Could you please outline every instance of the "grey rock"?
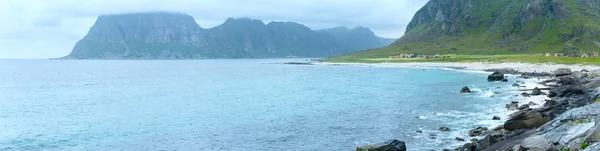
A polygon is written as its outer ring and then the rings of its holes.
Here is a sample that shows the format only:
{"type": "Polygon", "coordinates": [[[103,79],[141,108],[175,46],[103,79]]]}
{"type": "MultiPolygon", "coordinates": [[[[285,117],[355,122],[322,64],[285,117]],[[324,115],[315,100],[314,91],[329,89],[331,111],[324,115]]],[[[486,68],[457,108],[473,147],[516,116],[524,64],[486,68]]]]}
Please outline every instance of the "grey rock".
{"type": "Polygon", "coordinates": [[[548,97],[564,97],[571,94],[584,94],[584,92],[582,88],[577,86],[565,86],[561,87],[550,90],[550,92],[548,95],[548,97]]]}
{"type": "Polygon", "coordinates": [[[465,141],[463,138],[457,137],[454,139],[457,141],[465,141]]]}
{"type": "Polygon", "coordinates": [[[555,70],[554,74],[557,76],[562,76],[571,75],[572,73],[570,69],[566,68],[560,68],[556,70],[555,70]]]}
{"type": "Polygon", "coordinates": [[[470,130],[469,129],[469,133],[468,131],[470,137],[474,137],[483,135],[487,133],[489,133],[488,128],[486,127],[477,127],[475,128],[474,128],[470,130]]]}
{"type": "Polygon", "coordinates": [[[565,85],[569,85],[577,83],[579,81],[576,78],[567,76],[562,76],[564,77],[559,77],[559,80],[558,84],[565,85]]]}
{"type": "Polygon", "coordinates": [[[475,149],[477,151],[483,150],[494,144],[498,142],[498,140],[494,137],[490,135],[487,135],[487,136],[477,142],[477,145],[475,149]]]}
{"type": "Polygon", "coordinates": [[[534,112],[532,113],[527,113],[519,115],[511,119],[510,119],[504,123],[504,128],[508,130],[527,129],[539,127],[549,121],[550,121],[550,117],[549,117],[538,112],[534,112]]]}
{"type": "Polygon", "coordinates": [[[405,142],[396,140],[390,140],[386,142],[381,144],[377,144],[372,146],[359,147],[355,150],[358,151],[406,151],[407,149],[405,142]]]}
{"type": "Polygon", "coordinates": [[[528,104],[524,104],[524,105],[518,107],[517,109],[520,110],[528,109],[529,107],[529,105],[528,104]]]}

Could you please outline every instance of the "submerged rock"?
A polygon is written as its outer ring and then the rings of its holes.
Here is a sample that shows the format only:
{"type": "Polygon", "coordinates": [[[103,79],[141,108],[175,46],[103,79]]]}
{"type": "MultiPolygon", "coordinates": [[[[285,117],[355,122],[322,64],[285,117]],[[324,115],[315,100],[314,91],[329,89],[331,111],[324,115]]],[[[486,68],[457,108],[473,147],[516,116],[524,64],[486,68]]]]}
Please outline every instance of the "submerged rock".
{"type": "Polygon", "coordinates": [[[530,95],[528,93],[524,92],[520,94],[522,95],[520,96],[526,97],[530,97],[530,95]]]}
{"type": "Polygon", "coordinates": [[[443,131],[449,131],[451,130],[447,127],[439,127],[438,130],[443,131]]]}
{"type": "Polygon", "coordinates": [[[465,141],[463,138],[457,137],[454,139],[457,141],[465,141]]]}
{"type": "Polygon", "coordinates": [[[556,70],[555,70],[554,74],[558,77],[558,76],[562,76],[571,75],[572,73],[570,69],[566,68],[560,68],[556,70]]]}
{"type": "Polygon", "coordinates": [[[520,87],[520,85],[516,83],[515,83],[511,86],[514,87],[520,87]]]}
{"type": "Polygon", "coordinates": [[[461,89],[460,93],[472,93],[470,89],[466,86],[465,86],[461,89]]]}

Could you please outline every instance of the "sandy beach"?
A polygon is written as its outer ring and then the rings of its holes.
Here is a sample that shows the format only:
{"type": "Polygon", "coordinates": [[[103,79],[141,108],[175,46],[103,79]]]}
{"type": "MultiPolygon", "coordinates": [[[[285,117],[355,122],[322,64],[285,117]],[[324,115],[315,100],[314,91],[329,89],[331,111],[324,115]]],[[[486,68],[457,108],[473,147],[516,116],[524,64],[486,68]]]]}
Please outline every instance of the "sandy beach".
{"type": "Polygon", "coordinates": [[[593,70],[600,69],[600,66],[590,65],[572,65],[558,64],[546,63],[542,64],[516,63],[486,63],[482,62],[464,63],[450,63],[452,62],[444,63],[330,63],[324,62],[322,63],[317,63],[315,64],[332,65],[350,65],[363,66],[386,67],[397,67],[420,68],[464,68],[464,70],[482,71],[488,69],[497,69],[510,68],[522,72],[553,72],[559,68],[568,68],[574,71],[579,71],[584,69],[589,70],[593,70]]]}

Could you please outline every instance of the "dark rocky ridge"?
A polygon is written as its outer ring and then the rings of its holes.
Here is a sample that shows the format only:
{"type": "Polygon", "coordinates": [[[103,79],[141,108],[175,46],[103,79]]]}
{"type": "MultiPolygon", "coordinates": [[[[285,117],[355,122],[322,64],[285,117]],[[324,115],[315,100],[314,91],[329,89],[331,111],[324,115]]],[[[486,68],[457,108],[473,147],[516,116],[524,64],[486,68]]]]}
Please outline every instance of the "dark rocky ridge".
{"type": "Polygon", "coordinates": [[[245,18],[234,19],[230,17],[221,25],[208,29],[203,29],[196,23],[194,18],[186,14],[157,12],[159,13],[142,13],[111,15],[101,15],[90,29],[87,35],[76,43],[72,52],[63,59],[189,59],[212,58],[272,58],[292,56],[303,57],[324,57],[366,49],[382,47],[388,45],[380,42],[381,38],[376,36],[367,28],[360,28],[359,32],[352,31],[343,36],[327,32],[315,31],[301,24],[290,22],[271,22],[265,25],[262,21],[245,18]],[[369,39],[374,41],[366,41],[360,39],[369,39]],[[342,40],[334,37],[344,37],[342,40]],[[347,40],[345,39],[359,39],[359,40],[347,40]]]}

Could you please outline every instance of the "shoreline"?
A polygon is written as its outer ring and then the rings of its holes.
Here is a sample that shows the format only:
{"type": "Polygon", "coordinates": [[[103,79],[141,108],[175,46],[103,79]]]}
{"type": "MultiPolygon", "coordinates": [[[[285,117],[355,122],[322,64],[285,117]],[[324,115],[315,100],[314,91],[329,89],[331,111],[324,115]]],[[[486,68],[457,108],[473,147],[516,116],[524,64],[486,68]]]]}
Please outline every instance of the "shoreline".
{"type": "MultiPolygon", "coordinates": [[[[505,114],[501,120],[504,124],[493,126],[481,131],[483,135],[470,138],[482,138],[482,139],[465,143],[462,147],[459,147],[453,150],[480,150],[482,147],[487,150],[520,150],[524,149],[529,150],[539,150],[554,149],[561,150],[566,148],[571,149],[585,149],[582,144],[592,145],[589,149],[598,147],[600,150],[600,143],[596,142],[582,142],[586,139],[579,134],[569,141],[562,143],[560,141],[562,137],[556,138],[556,144],[553,139],[548,139],[547,136],[543,139],[539,138],[548,134],[549,132],[542,133],[538,132],[541,126],[547,129],[553,129],[550,134],[572,132],[571,128],[556,130],[557,121],[562,122],[565,114],[579,108],[585,108],[594,104],[594,102],[587,100],[583,103],[577,103],[580,105],[572,105],[571,102],[555,105],[557,101],[581,97],[578,95],[584,95],[590,93],[589,87],[585,93],[557,97],[548,95],[549,94],[559,92],[561,88],[570,87],[581,87],[597,77],[598,75],[588,78],[588,76],[589,71],[600,71],[600,66],[588,65],[541,64],[515,63],[494,63],[494,64],[479,62],[473,63],[336,63],[321,62],[313,64],[318,65],[347,66],[388,67],[409,68],[429,68],[446,69],[460,71],[491,73],[497,71],[516,77],[510,83],[518,84],[515,90],[517,94],[511,92],[506,94],[516,96],[511,98],[515,100],[506,105],[507,112],[497,114],[505,114]],[[541,114],[540,119],[547,119],[530,126],[520,127],[516,129],[505,125],[520,122],[530,122],[526,118],[541,114]],[[556,74],[560,68],[565,69],[570,69],[568,75],[560,75],[556,74]],[[542,94],[534,95],[530,95],[534,88],[540,88],[542,94]],[[512,111],[507,108],[516,101],[518,103],[514,108],[520,107],[512,111]],[[565,83],[563,79],[570,79],[577,82],[569,83],[565,83]],[[580,78],[587,78],[586,80],[580,78]]],[[[600,122],[600,118],[587,119],[598,127],[596,120],[600,122]]],[[[384,143],[375,145],[382,147],[393,145],[393,143],[384,143]]],[[[370,145],[371,149],[358,146],[358,150],[373,150],[373,145],[370,145]]],[[[594,129],[593,125],[588,124],[586,132],[591,133],[589,129],[594,129]]]]}
{"type": "Polygon", "coordinates": [[[536,64],[524,63],[492,63],[476,62],[466,63],[444,62],[437,63],[429,62],[425,62],[421,63],[417,62],[413,63],[342,63],[322,62],[312,63],[315,65],[322,65],[345,66],[361,66],[384,67],[392,67],[415,68],[437,68],[458,70],[477,71],[482,71],[491,72],[488,70],[501,69],[512,69],[519,72],[540,73],[546,72],[549,73],[553,72],[557,69],[562,68],[568,68],[574,71],[580,71],[584,69],[591,71],[592,70],[600,70],[600,66],[592,65],[587,65],[571,64],[573,65],[546,63],[542,64],[540,63],[536,64]]]}

